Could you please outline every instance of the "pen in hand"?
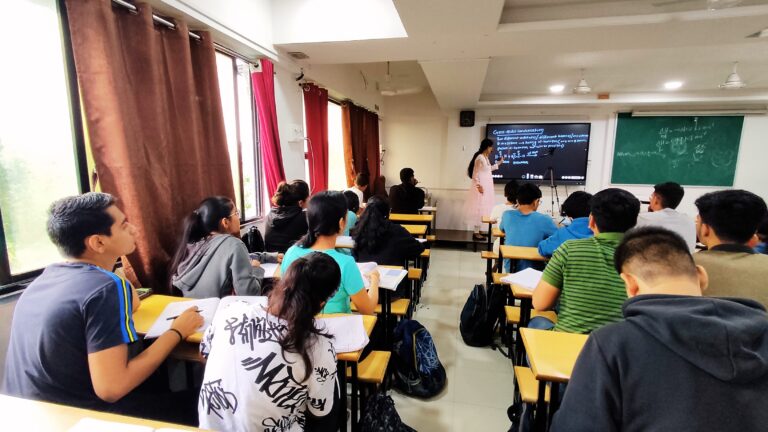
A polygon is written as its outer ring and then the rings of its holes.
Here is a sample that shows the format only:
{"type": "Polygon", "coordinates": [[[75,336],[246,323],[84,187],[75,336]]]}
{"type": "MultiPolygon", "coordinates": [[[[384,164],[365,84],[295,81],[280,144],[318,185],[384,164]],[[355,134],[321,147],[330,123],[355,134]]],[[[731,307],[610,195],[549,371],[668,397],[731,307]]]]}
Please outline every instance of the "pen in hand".
{"type": "MultiPolygon", "coordinates": [[[[181,315],[175,315],[177,316],[172,316],[167,318],[166,320],[173,320],[179,317],[181,315]]],[[[204,311],[200,309],[196,311],[199,312],[197,313],[204,311]]]]}

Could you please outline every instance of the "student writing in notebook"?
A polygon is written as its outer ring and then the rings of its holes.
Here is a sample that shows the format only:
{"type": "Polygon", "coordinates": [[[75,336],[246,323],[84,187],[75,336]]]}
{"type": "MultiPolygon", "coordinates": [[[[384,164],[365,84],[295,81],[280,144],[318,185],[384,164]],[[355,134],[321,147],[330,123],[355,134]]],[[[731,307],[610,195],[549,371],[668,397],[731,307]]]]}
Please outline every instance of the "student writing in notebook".
{"type": "Polygon", "coordinates": [[[332,414],[335,402],[337,374],[335,350],[331,338],[316,328],[314,318],[336,290],[341,280],[340,268],[329,254],[312,252],[294,260],[284,273],[282,279],[270,293],[267,307],[236,301],[218,310],[210,327],[206,330],[200,348],[207,361],[198,404],[199,421],[202,428],[226,431],[280,430],[285,431],[320,430],[335,430],[337,416],[332,414]]]}
{"type": "Polygon", "coordinates": [[[113,197],[104,193],[88,193],[83,195],[64,198],[54,203],[51,208],[47,226],[49,237],[66,258],[66,262],[51,265],[25,289],[15,308],[6,360],[2,393],[20,397],[80,407],[176,422],[193,423],[184,413],[194,412],[194,397],[152,393],[136,390],[163,362],[177,345],[204,323],[196,308],[190,308],[173,321],[169,329],[138,355],[129,355],[130,346],[138,340],[131,315],[140,303],[131,285],[111,272],[118,257],[134,252],[136,229],[117,206],[113,197]]]}
{"type": "Polygon", "coordinates": [[[219,196],[204,199],[197,208],[186,217],[182,236],[170,266],[171,282],[172,286],[180,290],[185,297],[198,298],[223,297],[229,295],[261,295],[264,269],[260,268],[260,262],[277,263],[282,259],[282,255],[275,253],[260,253],[252,260],[245,245],[239,238],[240,230],[239,212],[230,198],[219,196]]]}
{"type": "Polygon", "coordinates": [[[281,265],[281,273],[285,273],[293,261],[315,251],[323,252],[331,256],[339,266],[341,273],[341,281],[337,291],[324,307],[323,313],[351,313],[350,301],[354,303],[360,313],[365,314],[373,314],[378,301],[379,287],[379,273],[375,270],[368,275],[370,279],[370,289],[366,291],[362,276],[353,257],[339,252],[335,248],[337,238],[344,229],[346,224],[347,211],[347,203],[342,192],[334,191],[324,191],[316,194],[310,199],[307,210],[308,233],[286,252],[281,265]]]}

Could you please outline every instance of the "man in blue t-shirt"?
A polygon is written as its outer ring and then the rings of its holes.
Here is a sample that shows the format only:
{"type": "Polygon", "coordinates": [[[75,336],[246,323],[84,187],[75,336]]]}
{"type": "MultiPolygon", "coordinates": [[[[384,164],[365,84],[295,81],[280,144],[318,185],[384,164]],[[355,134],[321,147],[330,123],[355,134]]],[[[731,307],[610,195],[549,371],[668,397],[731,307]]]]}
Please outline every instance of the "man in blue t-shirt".
{"type": "Polygon", "coordinates": [[[131,253],[135,248],[135,227],[128,222],[111,195],[103,193],[88,193],[83,195],[64,198],[51,205],[47,228],[49,236],[66,258],[66,262],[48,266],[40,276],[28,286],[19,299],[13,317],[2,392],[9,395],[93,409],[138,414],[125,409],[125,397],[155,371],[179,343],[198,329],[204,321],[195,308],[190,308],[173,321],[171,328],[138,356],[130,358],[128,345],[138,340],[131,315],[138,307],[139,301],[130,284],[111,272],[118,257],[131,253]]]}
{"type": "MultiPolygon", "coordinates": [[[[553,234],[558,228],[549,216],[537,212],[542,194],[538,186],[531,183],[525,183],[518,188],[517,199],[518,208],[514,210],[509,210],[503,213],[499,227],[505,234],[505,245],[512,246],[537,247],[540,242],[553,234]]],[[[511,260],[504,260],[505,272],[516,272],[531,267],[542,266],[533,261],[525,260],[518,260],[515,269],[511,269],[511,260]]]]}

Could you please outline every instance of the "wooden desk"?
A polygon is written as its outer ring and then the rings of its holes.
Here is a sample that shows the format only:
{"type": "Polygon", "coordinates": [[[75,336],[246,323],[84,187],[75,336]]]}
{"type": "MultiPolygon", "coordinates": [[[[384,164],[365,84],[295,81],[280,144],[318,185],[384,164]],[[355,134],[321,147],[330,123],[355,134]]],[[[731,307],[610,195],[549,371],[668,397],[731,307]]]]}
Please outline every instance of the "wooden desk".
{"type": "Polygon", "coordinates": [[[428,226],[424,225],[420,225],[404,224],[402,225],[411,235],[419,237],[426,235],[428,226]]]}
{"type": "Polygon", "coordinates": [[[489,251],[493,251],[492,246],[493,248],[492,241],[492,232],[493,224],[496,224],[498,221],[494,219],[489,216],[482,216],[481,220],[483,224],[488,224],[487,239],[487,250],[489,251]]]}
{"type": "MultiPolygon", "coordinates": [[[[164,295],[154,294],[141,301],[140,307],[133,315],[134,325],[137,332],[141,335],[146,334],[167,305],[174,302],[188,301],[194,299],[164,295]]],[[[199,332],[188,337],[186,341],[191,343],[198,344],[201,342],[203,334],[199,332]]]]}
{"type": "Polygon", "coordinates": [[[187,431],[197,431],[201,429],[156,421],[114,414],[37,401],[24,399],[0,394],[0,418],[2,418],[3,430],[14,431],[28,431],[63,432],[67,431],[84,418],[89,418],[131,425],[149,427],[154,429],[165,428],[187,431]]]}
{"type": "Polygon", "coordinates": [[[430,214],[407,214],[391,213],[389,217],[390,221],[399,223],[404,222],[409,222],[425,224],[430,224],[434,220],[434,216],[430,214]]]}
{"type": "Polygon", "coordinates": [[[492,237],[503,238],[505,237],[505,233],[499,228],[498,227],[494,227],[493,229],[492,227],[492,237]]]}
{"type": "Polygon", "coordinates": [[[588,338],[587,335],[523,328],[521,334],[534,375],[539,382],[539,396],[536,411],[535,430],[546,430],[548,423],[556,410],[559,402],[558,384],[566,382],[570,379],[576,360],[588,338]],[[549,415],[544,400],[547,382],[551,383],[549,415]]]}
{"type": "Polygon", "coordinates": [[[429,214],[433,215],[433,219],[430,225],[433,232],[436,228],[436,223],[437,207],[435,206],[425,206],[420,209],[417,211],[421,214],[429,214]]]}
{"type": "Polygon", "coordinates": [[[505,259],[538,261],[546,261],[549,259],[538,254],[538,247],[528,247],[514,246],[500,245],[500,256],[505,259]]]}

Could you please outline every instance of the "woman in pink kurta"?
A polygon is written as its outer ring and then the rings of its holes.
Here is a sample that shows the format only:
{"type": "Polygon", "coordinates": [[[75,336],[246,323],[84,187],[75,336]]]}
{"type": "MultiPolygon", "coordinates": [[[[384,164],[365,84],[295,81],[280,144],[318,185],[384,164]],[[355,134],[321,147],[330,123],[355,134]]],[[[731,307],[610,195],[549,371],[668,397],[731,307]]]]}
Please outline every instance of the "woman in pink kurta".
{"type": "Polygon", "coordinates": [[[475,239],[482,239],[480,232],[482,225],[482,216],[489,216],[495,204],[494,183],[493,185],[492,171],[497,170],[500,165],[504,161],[503,157],[495,164],[490,163],[489,157],[493,150],[493,141],[489,139],[485,139],[481,142],[479,150],[474,155],[468,167],[467,174],[472,180],[467,199],[465,203],[465,208],[467,225],[473,229],[475,239]]]}

